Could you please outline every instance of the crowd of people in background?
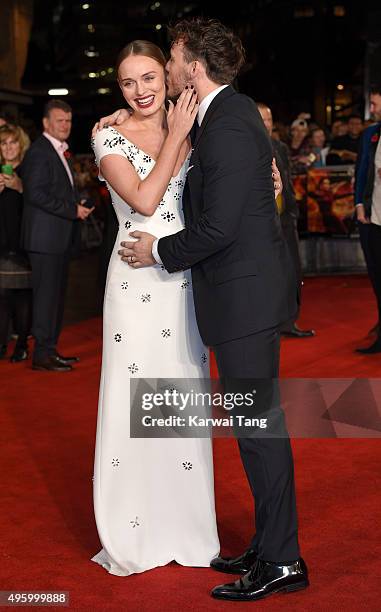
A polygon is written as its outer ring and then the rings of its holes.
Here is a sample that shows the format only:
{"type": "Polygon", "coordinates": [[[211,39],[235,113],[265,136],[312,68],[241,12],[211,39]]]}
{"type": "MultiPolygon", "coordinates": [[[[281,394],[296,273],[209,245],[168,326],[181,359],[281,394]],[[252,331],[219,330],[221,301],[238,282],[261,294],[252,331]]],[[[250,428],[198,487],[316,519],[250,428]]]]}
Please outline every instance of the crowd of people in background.
{"type": "Polygon", "coordinates": [[[289,126],[275,121],[273,130],[272,137],[287,144],[289,151],[292,175],[302,174],[311,168],[319,168],[327,166],[351,164],[356,163],[362,133],[365,128],[372,124],[372,120],[364,121],[359,114],[353,114],[347,117],[335,120],[330,129],[322,126],[313,121],[310,114],[301,112],[289,126]]]}
{"type": "MultiPolygon", "coordinates": [[[[34,159],[41,137],[32,146],[32,154],[26,155],[31,144],[27,132],[12,119],[0,117],[0,359],[7,357],[8,345],[13,336],[16,340],[10,360],[17,363],[28,358],[28,336],[32,334],[33,292],[34,288],[35,316],[33,329],[44,336],[35,355],[34,368],[61,370],[71,368],[75,358],[65,359],[57,353],[56,349],[62,317],[69,253],[65,242],[65,262],[58,263],[56,246],[49,246],[47,257],[41,257],[40,247],[27,242],[35,231],[35,219],[31,219],[30,212],[37,209],[29,207],[25,213],[25,188],[29,199],[38,198],[45,189],[45,203],[38,203],[37,215],[43,216],[48,223],[70,225],[70,252],[76,240],[73,230],[77,225],[76,221],[89,219],[89,210],[100,209],[106,226],[103,237],[104,260],[110,255],[117,229],[117,223],[111,206],[108,206],[108,193],[97,179],[97,169],[87,154],[72,157],[66,150],[66,140],[62,141],[63,149],[54,153],[61,156],[60,165],[73,193],[69,194],[70,204],[57,200],[57,195],[46,192],[46,176],[41,177],[42,184],[32,187],[45,163],[42,155],[35,167],[30,162],[25,165],[25,158],[34,159]],[[52,278],[62,278],[56,289],[56,295],[42,298],[46,303],[37,307],[40,315],[36,315],[36,303],[41,297],[41,279],[46,278],[46,270],[37,272],[43,259],[48,261],[52,278]],[[49,331],[45,326],[49,316],[55,323],[49,331]],[[33,279],[31,260],[34,260],[34,287],[33,279]],[[53,307],[54,317],[48,314],[53,307]],[[34,193],[30,195],[31,185],[34,193]]],[[[298,213],[292,187],[292,177],[305,173],[310,169],[356,163],[363,169],[364,145],[363,141],[370,128],[373,137],[374,118],[365,121],[357,114],[335,119],[329,129],[316,123],[309,113],[302,112],[288,125],[273,120],[269,106],[259,103],[260,112],[273,141],[275,155],[283,178],[283,195],[277,202],[285,235],[294,258],[301,288],[301,264],[298,252],[297,217],[298,213]]],[[[360,223],[360,237],[370,276],[381,310],[381,291],[375,278],[374,267],[368,244],[369,224],[357,188],[356,197],[356,208],[360,223]]],[[[71,114],[71,109],[65,102],[53,101],[45,112],[43,144],[49,153],[54,152],[55,136],[49,140],[46,125],[50,112],[71,114]]],[[[303,337],[315,335],[313,330],[299,330],[295,320],[288,323],[282,331],[285,336],[303,337]]],[[[89,246],[99,244],[102,239],[98,228],[97,233],[89,246]]],[[[104,278],[108,262],[101,261],[104,278]]],[[[54,245],[63,237],[59,230],[54,245]]],[[[381,350],[380,338],[375,350],[381,350]]],[[[67,129],[64,136],[69,137],[71,129],[67,129]]]]}

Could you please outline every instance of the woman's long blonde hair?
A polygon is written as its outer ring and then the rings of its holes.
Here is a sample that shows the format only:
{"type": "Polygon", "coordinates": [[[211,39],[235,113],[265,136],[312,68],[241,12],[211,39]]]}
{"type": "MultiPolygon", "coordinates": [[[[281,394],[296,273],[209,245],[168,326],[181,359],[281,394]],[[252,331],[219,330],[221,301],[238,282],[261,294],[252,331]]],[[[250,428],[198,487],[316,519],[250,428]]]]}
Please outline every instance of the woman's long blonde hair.
{"type": "MultiPolygon", "coordinates": [[[[0,127],[0,144],[4,142],[9,136],[13,136],[20,144],[20,163],[24,157],[26,151],[30,145],[30,141],[29,137],[23,129],[19,126],[7,124],[0,127]]],[[[0,148],[0,163],[3,164],[5,163],[3,156],[0,148]]]]}

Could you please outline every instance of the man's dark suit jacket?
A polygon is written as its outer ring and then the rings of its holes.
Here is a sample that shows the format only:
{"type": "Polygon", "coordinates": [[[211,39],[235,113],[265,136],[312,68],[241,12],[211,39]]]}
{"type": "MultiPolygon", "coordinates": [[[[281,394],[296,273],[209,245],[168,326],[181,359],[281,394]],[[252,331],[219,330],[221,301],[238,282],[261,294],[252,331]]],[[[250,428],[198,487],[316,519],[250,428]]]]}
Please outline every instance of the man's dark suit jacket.
{"type": "Polygon", "coordinates": [[[35,252],[55,254],[62,254],[70,251],[73,239],[74,222],[77,218],[78,193],[71,183],[61,159],[48,139],[42,135],[31,145],[24,158],[23,167],[24,208],[22,227],[22,245],[25,250],[35,252]]]}
{"type": "Polygon", "coordinates": [[[372,200],[374,184],[375,170],[375,155],[381,133],[381,122],[370,126],[363,132],[361,139],[359,152],[356,165],[355,194],[355,204],[363,203],[366,216],[370,218],[371,214],[372,200]]]}
{"type": "Polygon", "coordinates": [[[273,327],[291,318],[296,311],[296,281],[288,250],[283,238],[275,202],[271,172],[272,148],[270,140],[255,104],[249,97],[236,93],[231,85],[220,92],[211,103],[198,131],[190,161],[183,197],[183,204],[186,228],[177,234],[159,239],[158,251],[165,267],[170,272],[192,267],[193,292],[198,325],[203,341],[211,346],[242,337],[273,327]]]}
{"type": "Polygon", "coordinates": [[[298,208],[293,187],[291,175],[288,148],[286,144],[278,140],[272,139],[273,150],[279,172],[280,172],[283,186],[282,197],[283,195],[283,209],[280,215],[280,219],[284,237],[288,246],[293,263],[297,279],[298,293],[298,302],[300,306],[302,279],[302,268],[300,258],[297,229],[298,208]]]}
{"type": "Polygon", "coordinates": [[[298,216],[298,209],[293,188],[290,171],[290,165],[288,153],[288,148],[286,144],[278,140],[273,139],[271,140],[277,165],[281,175],[283,185],[283,189],[282,193],[284,206],[281,216],[285,215],[286,216],[296,220],[298,216]]]}

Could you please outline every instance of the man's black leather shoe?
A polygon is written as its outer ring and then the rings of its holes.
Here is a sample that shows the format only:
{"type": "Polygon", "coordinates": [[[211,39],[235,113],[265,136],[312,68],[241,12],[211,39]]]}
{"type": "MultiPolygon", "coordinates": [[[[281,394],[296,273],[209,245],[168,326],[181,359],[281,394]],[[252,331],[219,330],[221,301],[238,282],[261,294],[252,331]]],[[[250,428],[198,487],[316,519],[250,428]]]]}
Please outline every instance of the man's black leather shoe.
{"type": "Polygon", "coordinates": [[[237,601],[253,601],[258,600],[276,593],[283,593],[301,590],[309,586],[308,575],[308,571],[305,562],[301,558],[297,561],[288,565],[282,565],[258,560],[252,570],[235,582],[217,586],[211,592],[212,597],[219,599],[223,599],[237,601]]]}
{"type": "Polygon", "coordinates": [[[78,362],[81,360],[77,357],[73,357],[60,355],[59,353],[56,353],[56,357],[63,363],[69,364],[78,362]]]}
{"type": "Polygon", "coordinates": [[[71,364],[65,364],[59,361],[59,359],[54,356],[49,356],[42,360],[33,360],[32,365],[32,369],[37,370],[46,371],[65,372],[73,370],[71,364]]]}
{"type": "Polygon", "coordinates": [[[212,560],[210,564],[210,567],[218,571],[231,574],[246,574],[254,565],[257,559],[257,552],[253,549],[249,549],[241,555],[237,557],[233,558],[229,558],[217,557],[212,560]]]}
{"type": "Polygon", "coordinates": [[[311,337],[315,336],[315,331],[313,330],[301,330],[298,326],[294,325],[293,327],[288,330],[281,331],[281,335],[285,337],[302,338],[311,337]]]}
{"type": "Polygon", "coordinates": [[[356,352],[363,354],[370,354],[381,353],[381,339],[379,336],[376,341],[370,346],[366,348],[358,348],[357,347],[356,352]]]}
{"type": "Polygon", "coordinates": [[[25,360],[29,358],[28,350],[25,348],[16,346],[15,350],[10,358],[10,362],[13,363],[17,363],[25,360]]]}

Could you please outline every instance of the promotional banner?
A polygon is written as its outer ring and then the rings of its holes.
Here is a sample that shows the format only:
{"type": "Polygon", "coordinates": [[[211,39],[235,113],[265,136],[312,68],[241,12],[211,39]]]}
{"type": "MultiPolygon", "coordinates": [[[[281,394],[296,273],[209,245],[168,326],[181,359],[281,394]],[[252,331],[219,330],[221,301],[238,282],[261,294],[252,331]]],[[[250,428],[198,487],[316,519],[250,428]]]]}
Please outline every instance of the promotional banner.
{"type": "Polygon", "coordinates": [[[307,174],[295,176],[293,180],[296,198],[299,205],[299,232],[303,232],[324,234],[330,236],[346,236],[355,232],[356,228],[354,217],[354,164],[345,166],[334,166],[309,170],[307,174]]]}

